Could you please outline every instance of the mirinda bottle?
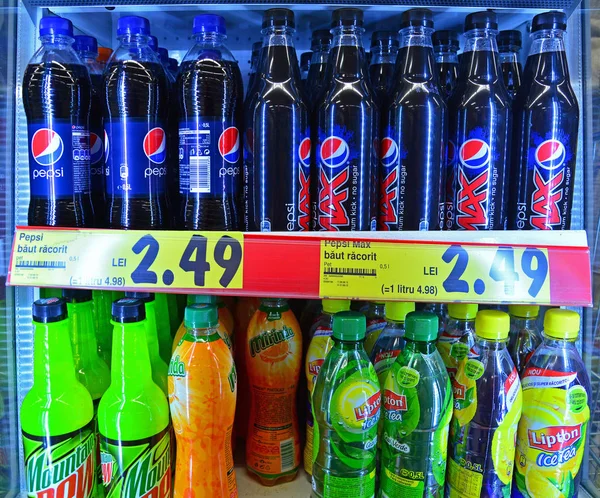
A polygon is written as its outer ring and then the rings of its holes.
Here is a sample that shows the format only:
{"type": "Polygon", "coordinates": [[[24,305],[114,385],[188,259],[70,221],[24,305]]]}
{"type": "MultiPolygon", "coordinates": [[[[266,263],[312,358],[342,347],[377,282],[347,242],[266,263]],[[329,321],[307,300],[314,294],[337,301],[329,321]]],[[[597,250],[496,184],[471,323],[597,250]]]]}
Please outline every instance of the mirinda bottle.
{"type": "Polygon", "coordinates": [[[246,464],[249,471],[254,474],[263,485],[270,486],[291,481],[295,478],[300,464],[301,452],[299,429],[296,405],[296,395],[302,364],[302,336],[298,322],[285,299],[264,298],[249,324],[246,348],[246,363],[251,395],[250,416],[246,441],[246,464]]]}

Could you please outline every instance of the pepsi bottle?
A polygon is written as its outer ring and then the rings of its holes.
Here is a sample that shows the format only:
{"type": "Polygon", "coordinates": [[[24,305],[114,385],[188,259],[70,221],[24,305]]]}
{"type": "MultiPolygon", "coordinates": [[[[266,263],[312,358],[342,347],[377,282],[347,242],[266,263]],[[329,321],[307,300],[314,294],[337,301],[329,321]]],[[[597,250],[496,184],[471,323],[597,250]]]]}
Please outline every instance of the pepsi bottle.
{"type": "Polygon", "coordinates": [[[315,30],[312,35],[311,40],[311,46],[312,56],[306,83],[307,92],[307,96],[312,105],[322,91],[325,79],[331,45],[332,37],[329,30],[315,30]]]}
{"type": "Polygon", "coordinates": [[[459,66],[458,57],[457,53],[459,49],[458,35],[455,31],[441,30],[435,32],[432,36],[435,57],[438,74],[438,79],[443,95],[446,100],[449,98],[457,83],[459,66]]]}
{"type": "Polygon", "coordinates": [[[59,17],[42,17],[39,28],[41,46],[32,57],[25,71],[22,93],[28,128],[30,189],[30,200],[27,223],[31,226],[91,227],[93,223],[93,211],[90,194],[90,171],[89,120],[91,93],[91,83],[87,70],[73,49],[73,29],[70,21],[59,17]]]}
{"type": "Polygon", "coordinates": [[[503,77],[505,85],[511,98],[514,98],[521,84],[522,66],[518,59],[522,44],[522,36],[520,31],[516,30],[508,30],[499,32],[498,39],[498,46],[503,77]]]}
{"type": "Polygon", "coordinates": [[[303,83],[306,82],[309,70],[312,54],[311,52],[305,52],[301,54],[300,66],[301,80],[303,83]]]}
{"type": "Polygon", "coordinates": [[[240,190],[241,168],[241,145],[237,109],[239,96],[234,66],[237,67],[232,54],[224,44],[226,37],[225,19],[218,15],[207,14],[194,17],[193,31],[196,42],[183,59],[178,80],[179,94],[181,98],[179,133],[179,156],[181,208],[184,228],[194,230],[237,230],[239,225],[239,214],[235,203],[240,190]]]}
{"type": "Polygon", "coordinates": [[[399,43],[397,33],[390,31],[376,31],[372,34],[370,51],[372,55],[369,68],[369,73],[372,86],[379,100],[378,101],[381,106],[386,103],[393,77],[399,48],[399,43]]]}
{"type": "Polygon", "coordinates": [[[509,223],[509,229],[570,230],[576,162],[579,115],[579,106],[571,85],[564,45],[566,25],[566,16],[563,12],[552,11],[535,16],[532,23],[532,43],[525,67],[523,83],[514,102],[515,118],[513,168],[509,223]]]}
{"type": "Polygon", "coordinates": [[[118,19],[117,36],[121,44],[108,62],[104,75],[106,184],[107,196],[107,220],[109,228],[136,229],[166,229],[170,224],[167,196],[168,153],[167,146],[167,129],[168,79],[156,54],[149,46],[149,23],[146,18],[135,16],[125,16],[118,19]]]}
{"type": "Polygon", "coordinates": [[[433,13],[427,9],[412,9],[403,13],[401,20],[398,78],[394,86],[390,105],[384,118],[385,126],[381,142],[381,179],[379,230],[439,230],[443,217],[443,192],[441,187],[444,179],[445,154],[447,126],[447,109],[439,87],[431,37],[433,30],[433,13]]]}
{"type": "Polygon", "coordinates": [[[446,215],[446,226],[456,230],[503,230],[506,224],[506,206],[508,194],[508,164],[510,152],[512,113],[511,101],[502,78],[496,42],[498,24],[496,13],[489,11],[468,14],[465,21],[465,44],[457,85],[449,101],[449,133],[447,173],[450,184],[446,215]]]}
{"type": "Polygon", "coordinates": [[[336,9],[332,15],[332,26],[333,40],[326,80],[328,84],[316,106],[317,128],[315,132],[316,170],[316,198],[317,229],[335,231],[363,231],[376,229],[378,194],[378,139],[379,115],[374,92],[370,84],[362,41],[363,30],[363,12],[358,9],[336,9]]]}
{"type": "Polygon", "coordinates": [[[311,145],[309,131],[308,111],[300,78],[299,67],[293,40],[295,29],[295,20],[293,12],[287,9],[271,9],[264,12],[262,24],[263,45],[257,81],[256,95],[253,99],[251,122],[253,151],[252,174],[252,195],[254,226],[261,231],[304,231],[310,228],[310,155],[311,145]]]}

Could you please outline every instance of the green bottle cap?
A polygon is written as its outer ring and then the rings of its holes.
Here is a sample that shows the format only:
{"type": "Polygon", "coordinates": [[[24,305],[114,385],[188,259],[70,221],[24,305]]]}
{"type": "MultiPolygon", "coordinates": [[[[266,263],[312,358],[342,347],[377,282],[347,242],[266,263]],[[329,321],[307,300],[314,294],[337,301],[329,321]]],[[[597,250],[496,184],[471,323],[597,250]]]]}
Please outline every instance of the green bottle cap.
{"type": "Polygon", "coordinates": [[[406,330],[405,333],[406,338],[414,341],[427,342],[433,341],[437,339],[439,326],[439,319],[437,315],[431,312],[419,311],[414,311],[406,314],[405,325],[406,330]]]}
{"type": "Polygon", "coordinates": [[[184,324],[187,329],[196,329],[216,327],[218,324],[218,310],[215,304],[192,304],[185,307],[184,320],[184,324]]]}
{"type": "Polygon", "coordinates": [[[450,317],[465,320],[469,319],[473,319],[476,317],[478,310],[478,304],[454,303],[448,304],[448,313],[450,317]]]}
{"type": "Polygon", "coordinates": [[[409,302],[390,302],[385,303],[385,313],[386,319],[390,319],[396,321],[405,321],[407,315],[411,312],[415,312],[415,303],[409,302]]]}
{"type": "Polygon", "coordinates": [[[334,315],[333,320],[333,337],[339,340],[348,341],[359,341],[365,339],[366,329],[366,318],[364,314],[352,311],[343,311],[334,315]]]}
{"type": "Polygon", "coordinates": [[[350,300],[336,299],[323,299],[322,301],[323,311],[327,313],[334,314],[339,312],[344,311],[350,310],[350,300]]]}
{"type": "Polygon", "coordinates": [[[187,305],[189,306],[193,304],[217,304],[217,296],[211,295],[187,294],[187,305]]]}

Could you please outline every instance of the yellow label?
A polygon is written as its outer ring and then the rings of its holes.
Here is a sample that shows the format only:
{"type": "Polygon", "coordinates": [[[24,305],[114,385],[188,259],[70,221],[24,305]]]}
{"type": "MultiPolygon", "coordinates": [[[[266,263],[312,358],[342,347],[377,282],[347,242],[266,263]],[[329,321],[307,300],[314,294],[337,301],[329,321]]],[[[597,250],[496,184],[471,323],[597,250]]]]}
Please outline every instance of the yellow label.
{"type": "Polygon", "coordinates": [[[243,234],[236,232],[185,232],[94,230],[43,230],[17,229],[10,268],[12,285],[50,286],[57,287],[78,286],[94,288],[171,288],[175,290],[191,290],[199,288],[216,289],[240,289],[243,284],[243,264],[244,242],[243,234]]]}
{"type": "Polygon", "coordinates": [[[328,298],[359,296],[363,299],[373,299],[444,302],[460,301],[495,302],[502,299],[513,303],[526,302],[550,303],[550,282],[548,255],[547,249],[504,246],[496,247],[455,244],[450,245],[438,244],[401,243],[377,241],[348,241],[336,239],[321,240],[320,283],[320,296],[328,298]]]}

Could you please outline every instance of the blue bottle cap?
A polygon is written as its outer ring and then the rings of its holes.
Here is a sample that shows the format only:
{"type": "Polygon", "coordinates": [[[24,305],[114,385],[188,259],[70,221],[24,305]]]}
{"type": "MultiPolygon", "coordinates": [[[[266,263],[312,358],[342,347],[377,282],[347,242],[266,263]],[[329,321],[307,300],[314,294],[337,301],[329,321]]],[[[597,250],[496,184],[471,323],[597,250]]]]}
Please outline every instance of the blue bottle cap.
{"type": "Polygon", "coordinates": [[[113,302],[112,307],[112,320],[119,323],[131,323],[143,321],[146,317],[144,301],[138,299],[125,297],[127,298],[122,298],[113,302]]]}
{"type": "Polygon", "coordinates": [[[45,16],[40,20],[39,31],[40,36],[53,35],[60,35],[73,37],[73,27],[71,21],[62,17],[52,16],[45,16]]]}
{"type": "Polygon", "coordinates": [[[155,295],[154,293],[144,292],[130,291],[126,291],[128,292],[125,292],[125,297],[138,299],[145,303],[154,301],[155,299],[155,295]]]}
{"type": "Polygon", "coordinates": [[[137,16],[125,16],[118,19],[117,35],[120,36],[130,34],[135,34],[150,35],[150,24],[147,18],[137,16]]]}
{"type": "Polygon", "coordinates": [[[73,38],[75,38],[74,49],[78,52],[92,52],[98,55],[98,46],[96,38],[90,36],[82,35],[78,35],[73,38]]]}
{"type": "Polygon", "coordinates": [[[168,65],[168,50],[164,48],[160,47],[159,46],[158,51],[159,57],[161,61],[165,66],[168,65]]]}
{"type": "Polygon", "coordinates": [[[213,14],[202,14],[195,17],[193,23],[193,34],[206,33],[216,33],[226,35],[226,26],[225,19],[221,16],[213,14]]]}
{"type": "Polygon", "coordinates": [[[39,299],[33,303],[32,310],[32,317],[34,322],[41,323],[51,323],[60,321],[67,318],[67,308],[65,300],[61,298],[52,297],[52,298],[39,299]]]}
{"type": "Polygon", "coordinates": [[[81,289],[63,289],[63,292],[62,292],[64,300],[69,303],[80,303],[92,301],[93,296],[91,290],[81,289]]]}

